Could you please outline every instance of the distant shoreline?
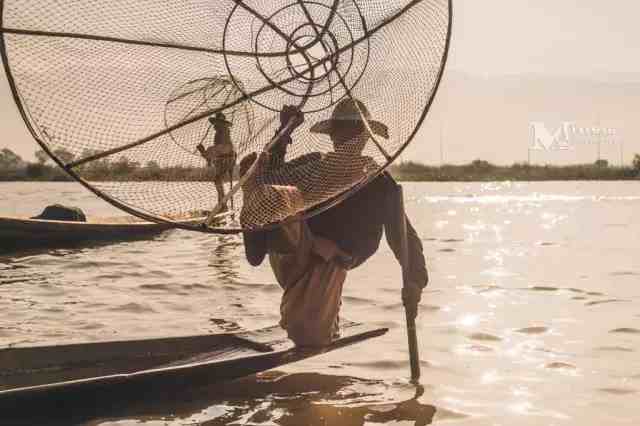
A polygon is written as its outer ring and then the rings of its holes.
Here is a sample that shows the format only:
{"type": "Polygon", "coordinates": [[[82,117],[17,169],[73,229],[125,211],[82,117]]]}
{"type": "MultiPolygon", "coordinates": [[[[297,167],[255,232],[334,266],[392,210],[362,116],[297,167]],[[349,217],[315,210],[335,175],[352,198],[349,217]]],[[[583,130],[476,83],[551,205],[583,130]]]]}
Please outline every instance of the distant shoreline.
{"type": "MultiPolygon", "coordinates": [[[[542,181],[640,181],[640,155],[636,155],[632,165],[624,167],[610,166],[606,160],[599,160],[592,164],[566,165],[561,166],[518,163],[508,166],[495,165],[483,160],[476,160],[468,164],[432,166],[414,162],[404,162],[392,165],[388,170],[398,181],[411,182],[480,182],[513,181],[533,182],[542,181]]],[[[114,162],[103,160],[77,170],[84,179],[91,181],[115,181],[126,182],[164,181],[171,182],[194,181],[205,181],[211,179],[211,169],[187,167],[177,167],[165,168],[152,161],[144,165],[129,161],[124,157],[114,162]]],[[[34,163],[25,161],[7,149],[0,151],[0,182],[66,182],[74,180],[57,166],[47,164],[44,155],[39,155],[45,160],[34,163]]]]}
{"type": "Polygon", "coordinates": [[[497,166],[482,160],[477,160],[469,164],[463,165],[452,165],[430,166],[414,162],[404,162],[390,167],[390,171],[396,180],[408,182],[481,182],[514,181],[534,182],[543,181],[640,181],[640,167],[612,167],[602,160],[594,164],[556,166],[550,165],[516,164],[509,166],[497,166]]]}

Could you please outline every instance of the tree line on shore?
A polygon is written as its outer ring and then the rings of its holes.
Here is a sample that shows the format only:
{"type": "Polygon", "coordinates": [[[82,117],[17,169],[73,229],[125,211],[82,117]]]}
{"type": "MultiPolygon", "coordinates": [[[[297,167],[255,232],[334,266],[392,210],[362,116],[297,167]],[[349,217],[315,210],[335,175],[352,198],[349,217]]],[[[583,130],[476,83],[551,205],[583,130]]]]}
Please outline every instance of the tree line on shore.
{"type": "MultiPolygon", "coordinates": [[[[145,164],[132,161],[125,156],[121,156],[113,160],[106,158],[97,160],[74,168],[75,172],[87,181],[159,181],[212,180],[211,169],[200,167],[161,167],[156,161],[150,161],[145,164]]],[[[11,150],[5,148],[0,151],[0,181],[71,181],[72,179],[66,172],[55,164],[42,149],[35,152],[36,162],[25,161],[11,150]]],[[[65,163],[69,163],[76,159],[75,155],[64,149],[55,149],[54,154],[65,163]]],[[[79,157],[86,158],[97,152],[86,150],[79,157]]]]}
{"type": "Polygon", "coordinates": [[[476,160],[466,165],[451,165],[431,166],[415,162],[404,162],[391,167],[391,172],[398,180],[407,181],[542,181],[581,180],[631,180],[640,179],[640,155],[636,154],[630,166],[610,166],[607,160],[599,160],[591,164],[564,165],[560,166],[552,165],[539,165],[524,163],[518,163],[508,166],[495,165],[483,160],[476,160]]]}
{"type": "Polygon", "coordinates": [[[48,155],[43,151],[36,151],[36,156],[37,162],[29,162],[24,160],[8,148],[5,148],[0,151],[0,181],[67,181],[71,179],[63,170],[54,165],[47,165],[48,155]]]}
{"type": "MultiPolygon", "coordinates": [[[[466,165],[453,165],[431,166],[415,162],[405,162],[391,166],[390,171],[398,180],[407,181],[496,181],[515,180],[528,181],[561,180],[627,180],[640,179],[640,154],[636,154],[631,165],[624,167],[610,166],[606,160],[599,160],[591,164],[556,166],[519,163],[509,166],[495,165],[483,160],[476,160],[466,165]]],[[[165,168],[152,161],[143,165],[133,162],[122,156],[113,161],[105,159],[92,162],[77,169],[78,173],[87,180],[102,181],[166,181],[205,180],[210,178],[211,169],[197,167],[177,167],[165,168]]],[[[0,181],[68,181],[72,179],[60,168],[51,162],[47,154],[41,150],[35,152],[36,162],[27,162],[6,147],[0,151],[0,181]]],[[[58,149],[54,153],[65,162],[73,161],[74,155],[63,149],[58,149]]],[[[93,153],[87,151],[81,156],[85,157],[93,153]]]]}

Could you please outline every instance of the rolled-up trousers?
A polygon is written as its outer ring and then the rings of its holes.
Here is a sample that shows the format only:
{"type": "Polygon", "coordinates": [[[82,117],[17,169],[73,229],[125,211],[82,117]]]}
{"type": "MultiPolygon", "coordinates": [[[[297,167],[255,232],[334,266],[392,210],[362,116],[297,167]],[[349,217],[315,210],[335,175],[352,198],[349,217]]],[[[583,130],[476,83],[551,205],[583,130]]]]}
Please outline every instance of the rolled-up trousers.
{"type": "Polygon", "coordinates": [[[284,291],[280,307],[281,319],[280,324],[287,332],[290,339],[298,346],[316,347],[329,345],[338,333],[338,317],[341,304],[342,291],[347,272],[345,268],[336,261],[338,249],[333,242],[313,235],[306,222],[301,220],[284,226],[270,235],[269,248],[269,260],[278,282],[284,291]]]}

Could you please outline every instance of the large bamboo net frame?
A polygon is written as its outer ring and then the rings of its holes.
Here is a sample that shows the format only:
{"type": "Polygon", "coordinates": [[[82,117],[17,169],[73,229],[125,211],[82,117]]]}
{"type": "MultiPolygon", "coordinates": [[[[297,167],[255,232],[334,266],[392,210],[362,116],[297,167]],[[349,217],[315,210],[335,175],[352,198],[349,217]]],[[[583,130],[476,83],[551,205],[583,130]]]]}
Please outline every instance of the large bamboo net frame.
{"type": "Polygon", "coordinates": [[[27,126],[41,147],[67,172],[93,192],[118,207],[141,218],[209,232],[231,233],[274,226],[293,216],[312,216],[344,199],[381,173],[414,138],[432,103],[444,71],[451,33],[452,0],[186,0],[182,1],[120,0],[97,2],[90,0],[1,0],[1,39],[0,50],[13,94],[27,126]],[[215,182],[221,178],[215,161],[207,161],[196,146],[214,146],[217,131],[212,118],[221,112],[228,122],[228,137],[237,160],[271,146],[280,127],[279,112],[286,105],[295,105],[305,113],[305,123],[293,134],[283,167],[269,171],[268,182],[296,186],[303,192],[299,200],[284,206],[278,197],[248,197],[236,163],[224,179],[225,199],[220,199],[215,182]],[[310,131],[315,124],[329,120],[339,103],[356,101],[368,142],[337,150],[329,135],[310,131]],[[207,227],[177,223],[178,218],[208,216],[207,227]],[[389,134],[381,135],[373,126],[382,122],[389,134]]]}

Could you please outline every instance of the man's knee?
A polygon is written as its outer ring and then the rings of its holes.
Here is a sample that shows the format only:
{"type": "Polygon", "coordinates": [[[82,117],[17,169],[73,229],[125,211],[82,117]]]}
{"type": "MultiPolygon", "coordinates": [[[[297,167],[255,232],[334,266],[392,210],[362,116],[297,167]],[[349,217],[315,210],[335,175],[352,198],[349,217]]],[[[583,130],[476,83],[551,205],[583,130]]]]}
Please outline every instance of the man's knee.
{"type": "Polygon", "coordinates": [[[333,328],[327,329],[317,329],[311,330],[305,327],[291,327],[287,329],[287,333],[290,339],[299,347],[322,347],[329,346],[333,340],[333,328]]]}
{"type": "Polygon", "coordinates": [[[302,324],[284,325],[289,338],[294,342],[296,346],[303,347],[324,347],[331,344],[336,333],[335,326],[335,322],[310,322],[312,323],[307,322],[302,324]]]}

